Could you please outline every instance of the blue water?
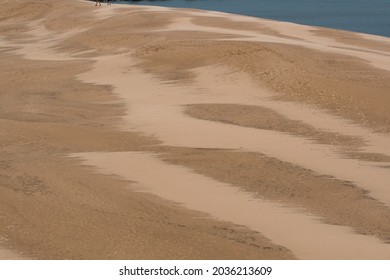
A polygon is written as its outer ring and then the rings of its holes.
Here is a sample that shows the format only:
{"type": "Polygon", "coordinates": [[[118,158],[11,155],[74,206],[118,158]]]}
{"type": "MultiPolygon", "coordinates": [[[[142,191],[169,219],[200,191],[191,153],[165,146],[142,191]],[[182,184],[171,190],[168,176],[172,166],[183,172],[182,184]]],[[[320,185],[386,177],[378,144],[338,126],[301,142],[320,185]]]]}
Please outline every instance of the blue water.
{"type": "Polygon", "coordinates": [[[309,25],[326,27],[379,35],[383,36],[390,37],[390,0],[144,0],[133,2],[126,2],[132,5],[153,5],[169,7],[189,8],[211,10],[232,13],[297,23],[309,25]]]}

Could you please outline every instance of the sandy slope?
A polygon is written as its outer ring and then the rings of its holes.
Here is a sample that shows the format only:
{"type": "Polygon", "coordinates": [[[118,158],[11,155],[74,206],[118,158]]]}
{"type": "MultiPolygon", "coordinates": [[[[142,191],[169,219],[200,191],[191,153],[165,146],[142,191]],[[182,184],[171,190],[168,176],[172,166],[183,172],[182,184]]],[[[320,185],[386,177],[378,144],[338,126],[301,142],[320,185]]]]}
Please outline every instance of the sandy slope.
{"type": "Polygon", "coordinates": [[[0,96],[0,236],[6,237],[5,248],[17,248],[18,254],[0,249],[1,258],[150,259],[247,259],[390,259],[390,220],[390,112],[390,39],[381,37],[217,13],[149,7],[113,6],[95,7],[91,2],[41,0],[27,6],[21,1],[14,0],[0,14],[1,91],[0,96]]]}

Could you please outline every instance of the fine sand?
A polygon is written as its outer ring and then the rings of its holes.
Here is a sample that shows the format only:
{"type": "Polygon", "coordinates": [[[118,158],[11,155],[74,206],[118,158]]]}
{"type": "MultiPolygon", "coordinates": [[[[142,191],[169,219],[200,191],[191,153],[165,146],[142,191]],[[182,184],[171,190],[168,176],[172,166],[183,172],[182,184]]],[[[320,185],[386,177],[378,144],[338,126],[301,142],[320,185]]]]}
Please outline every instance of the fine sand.
{"type": "Polygon", "coordinates": [[[0,14],[0,259],[326,259],[390,259],[390,56],[390,38],[212,12],[154,7],[118,5],[95,7],[93,2],[79,1],[39,0],[27,5],[21,0],[6,1],[0,14]]]}

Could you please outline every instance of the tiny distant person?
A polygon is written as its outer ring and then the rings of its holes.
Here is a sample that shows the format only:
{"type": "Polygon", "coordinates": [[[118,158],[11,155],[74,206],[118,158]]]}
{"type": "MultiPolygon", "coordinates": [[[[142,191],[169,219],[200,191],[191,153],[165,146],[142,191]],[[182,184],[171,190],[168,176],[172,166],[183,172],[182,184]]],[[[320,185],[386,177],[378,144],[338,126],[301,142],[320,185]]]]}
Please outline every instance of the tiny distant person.
{"type": "Polygon", "coordinates": [[[112,3],[111,4],[112,0],[107,0],[107,5],[111,5],[112,3]]]}
{"type": "Polygon", "coordinates": [[[95,6],[99,5],[98,4],[98,2],[100,7],[101,5],[101,0],[96,0],[96,2],[95,6]]]}

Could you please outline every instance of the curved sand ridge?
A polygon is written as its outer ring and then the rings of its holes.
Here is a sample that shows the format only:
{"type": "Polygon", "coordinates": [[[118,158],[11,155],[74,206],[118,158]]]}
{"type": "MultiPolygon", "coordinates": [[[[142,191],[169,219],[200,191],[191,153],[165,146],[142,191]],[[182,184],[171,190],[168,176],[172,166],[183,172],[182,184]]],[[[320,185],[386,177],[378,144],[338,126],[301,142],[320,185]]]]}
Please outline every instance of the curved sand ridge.
{"type": "Polygon", "coordinates": [[[276,203],[253,198],[251,194],[241,192],[236,188],[207,178],[180,167],[169,165],[156,158],[156,155],[144,153],[122,153],[77,154],[86,164],[99,167],[97,171],[118,175],[126,179],[137,181],[147,191],[169,200],[181,203],[192,209],[203,211],[210,214],[214,217],[247,226],[252,229],[260,232],[277,244],[285,246],[294,252],[297,257],[305,259],[388,259],[390,252],[390,245],[381,243],[377,238],[354,234],[349,228],[322,224],[315,217],[304,214],[298,211],[286,208],[276,203]]]}
{"type": "MultiPolygon", "coordinates": [[[[265,25],[282,35],[295,37],[296,39],[285,38],[281,37],[267,35],[252,31],[238,30],[234,30],[226,28],[203,26],[198,25],[193,23],[191,17],[177,18],[171,25],[156,31],[199,31],[237,36],[230,39],[221,39],[224,40],[240,41],[263,42],[276,43],[306,47],[315,50],[352,56],[362,59],[381,69],[390,70],[390,57],[388,52],[378,51],[368,51],[366,49],[355,47],[352,50],[350,45],[340,43],[334,40],[317,36],[310,32],[313,29],[305,26],[292,24],[293,23],[275,23],[270,21],[258,20],[254,19],[252,22],[257,22],[265,25]]],[[[238,15],[237,21],[241,21],[242,17],[238,15]]],[[[390,44],[389,40],[382,40],[388,44],[390,44]]]]}
{"type": "MultiPolygon", "coordinates": [[[[344,159],[333,153],[330,147],[315,144],[307,140],[276,132],[242,127],[193,119],[184,114],[181,106],[185,104],[238,101],[234,94],[242,84],[224,84],[231,89],[220,92],[207,89],[207,85],[214,89],[214,83],[201,83],[197,86],[203,89],[202,93],[196,93],[196,89],[175,87],[163,85],[150,76],[139,71],[135,67],[129,70],[130,57],[120,56],[101,57],[92,71],[79,76],[83,81],[114,85],[117,93],[127,101],[129,108],[127,118],[128,128],[144,132],[164,141],[168,145],[182,147],[236,149],[255,151],[309,168],[320,173],[351,181],[370,191],[370,195],[389,205],[390,201],[387,188],[390,177],[388,170],[350,159],[344,159]],[[107,71],[114,74],[114,78],[104,78],[107,71]],[[373,177],[378,179],[372,182],[373,177]]],[[[220,188],[207,205],[202,197],[213,192],[213,187],[220,184],[215,181],[205,179],[198,175],[190,175],[188,171],[175,170],[174,166],[164,167],[164,163],[145,155],[129,153],[116,153],[114,154],[89,154],[75,155],[85,160],[86,164],[96,166],[102,171],[118,175],[140,183],[153,193],[173,201],[179,202],[193,209],[200,210],[222,219],[245,225],[260,232],[273,241],[290,249],[299,257],[320,259],[335,258],[347,259],[360,258],[388,258],[390,247],[370,237],[360,237],[346,229],[320,224],[314,217],[310,217],[268,202],[254,200],[250,203],[250,195],[240,195],[229,188],[220,188]],[[309,240],[305,235],[292,233],[292,225],[285,221],[298,224],[310,234],[314,234],[316,238],[309,240]],[[254,213],[267,213],[268,222],[274,226],[265,226],[266,222],[254,213]],[[245,209],[240,216],[233,215],[229,208],[238,209],[245,209]],[[156,181],[151,182],[147,179],[153,177],[161,172],[169,178],[156,177],[156,181]],[[218,197],[226,198],[223,203],[218,197]],[[190,192],[186,187],[195,189],[190,192]],[[177,180],[171,181],[171,175],[177,180]]],[[[251,104],[256,101],[248,96],[246,100],[240,96],[241,101],[251,104]]],[[[238,79],[243,82],[245,76],[238,79]]],[[[210,77],[206,70],[205,76],[210,77]]],[[[257,103],[264,105],[261,101],[257,103]]]]}
{"type": "MultiPolygon", "coordinates": [[[[314,144],[308,141],[277,133],[208,122],[188,118],[183,114],[181,105],[196,103],[219,103],[252,104],[256,101],[263,106],[270,103],[282,113],[283,104],[278,108],[277,102],[267,101],[259,101],[258,89],[245,87],[246,96],[238,96],[234,94],[244,85],[250,85],[250,79],[240,76],[231,78],[232,81],[243,81],[238,84],[234,82],[225,84],[226,88],[217,88],[222,84],[216,84],[214,80],[204,81],[204,78],[222,71],[218,69],[199,69],[196,87],[194,89],[165,86],[158,82],[154,83],[152,77],[129,67],[132,63],[130,57],[122,56],[101,57],[97,62],[94,70],[79,76],[84,81],[113,85],[122,98],[128,101],[129,107],[127,119],[131,129],[153,135],[168,145],[181,147],[241,149],[259,152],[312,169],[320,173],[351,181],[369,190],[374,197],[389,205],[388,184],[390,177],[389,171],[354,160],[343,159],[334,154],[331,148],[314,144]],[[104,78],[107,71],[114,74],[114,79],[104,78]],[[201,93],[196,94],[196,88],[204,89],[201,93]],[[380,178],[373,184],[372,177],[380,178]]],[[[247,207],[249,198],[244,195],[241,202],[237,193],[230,195],[227,187],[207,203],[202,198],[206,194],[213,193],[212,188],[218,182],[208,181],[197,182],[196,175],[185,176],[185,171],[178,171],[176,175],[173,166],[163,168],[165,164],[147,155],[130,153],[116,154],[89,154],[80,155],[88,164],[97,166],[104,172],[117,174],[129,179],[134,179],[153,193],[174,201],[183,203],[188,207],[206,212],[223,219],[246,225],[261,232],[275,242],[293,250],[300,258],[354,258],[358,256],[365,258],[379,257],[381,250],[384,258],[389,256],[389,247],[377,241],[363,238],[357,242],[353,241],[348,245],[348,241],[354,240],[356,235],[344,229],[320,224],[304,215],[292,212],[285,214],[288,218],[278,216],[277,212],[282,210],[276,205],[270,205],[263,201],[254,201],[250,211],[247,207]],[[286,220],[294,221],[307,231],[315,235],[316,239],[309,242],[307,236],[291,233],[291,226],[286,220]],[[247,213],[267,212],[277,230],[273,230],[271,225],[265,226],[265,222],[256,215],[251,216],[247,213]],[[158,177],[155,182],[148,181],[152,174],[140,172],[148,167],[153,170],[153,177],[157,174],[170,174],[176,181],[158,177]],[[235,205],[234,209],[246,209],[242,215],[237,218],[228,210],[230,205],[235,205]],[[184,182],[193,182],[192,191],[180,188],[184,182]],[[289,232],[287,236],[277,237],[280,232],[289,232]],[[217,197],[226,197],[226,202],[219,202],[217,197]],[[356,252],[357,244],[362,245],[360,252],[356,252]],[[316,230],[316,226],[325,228],[316,230]],[[322,248],[315,248],[320,243],[322,248]],[[373,250],[372,256],[368,247],[373,250]],[[335,246],[329,247],[330,242],[335,246]],[[135,169],[136,164],[140,170],[135,169]]],[[[351,125],[320,112],[315,112],[321,114],[320,118],[326,129],[344,133],[349,130],[350,134],[366,138],[379,145],[369,145],[367,149],[388,153],[389,137],[368,133],[366,129],[351,125]]],[[[191,30],[230,34],[253,37],[253,32],[231,31],[226,29],[202,27],[191,24],[188,18],[179,19],[173,25],[159,31],[191,30]]],[[[288,104],[294,108],[292,115],[298,116],[294,111],[300,112],[300,121],[314,120],[310,124],[315,126],[316,120],[304,114],[304,109],[288,104]]],[[[261,36],[256,40],[280,43],[291,43],[290,40],[261,36]]],[[[377,66],[386,68],[388,64],[378,64],[376,56],[370,61],[377,66]]],[[[323,50],[327,49],[320,46],[302,43],[306,46],[323,50]]],[[[366,55],[357,52],[360,58],[366,55]]]]}
{"type": "MultiPolygon", "coordinates": [[[[258,90],[250,87],[250,80],[241,73],[237,79],[234,74],[229,83],[226,78],[223,86],[214,79],[200,79],[198,86],[204,90],[199,94],[195,88],[185,88],[166,86],[157,81],[153,83],[154,78],[135,69],[127,70],[132,63],[131,58],[125,55],[101,57],[95,65],[95,69],[79,76],[81,80],[103,84],[110,83],[115,86],[117,92],[128,102],[129,110],[126,119],[129,123],[129,128],[155,136],[162,140],[168,145],[182,147],[237,149],[259,152],[279,159],[299,165],[317,172],[352,182],[369,191],[371,196],[384,203],[390,205],[388,186],[390,179],[390,172],[386,169],[378,167],[371,163],[352,159],[341,158],[333,151],[332,147],[313,143],[309,140],[272,131],[255,129],[205,121],[191,118],[183,114],[182,106],[187,104],[202,103],[231,103],[268,105],[259,98],[258,90]],[[235,95],[239,90],[246,92],[249,96],[235,95]],[[236,84],[237,80],[246,81],[244,89],[242,83],[236,84]],[[104,75],[107,71],[113,74],[114,78],[104,75]],[[372,178],[377,178],[373,183],[372,178]]],[[[367,137],[371,144],[378,144],[375,148],[369,146],[366,150],[384,152],[388,154],[390,139],[385,136],[370,133],[366,134],[367,130],[361,128],[356,130],[354,136],[367,137]]],[[[330,117],[332,127],[326,127],[341,133],[347,124],[330,117]]],[[[316,120],[304,115],[304,110],[298,108],[293,108],[299,112],[302,121],[309,120],[309,124],[316,126],[316,120]]],[[[328,116],[321,112],[320,118],[323,122],[328,116]]],[[[204,75],[209,78],[211,73],[206,71],[204,75]]],[[[273,102],[273,109],[277,106],[278,102],[273,102]]],[[[213,68],[214,74],[219,70],[213,68]]],[[[282,104],[279,110],[284,109],[282,104]]]]}
{"type": "MultiPolygon", "coordinates": [[[[126,104],[128,109],[121,128],[156,137],[166,145],[176,147],[214,149],[230,149],[234,151],[247,151],[259,153],[312,170],[317,173],[352,182],[356,187],[366,190],[371,197],[389,207],[390,203],[390,171],[382,163],[346,158],[334,147],[317,143],[313,140],[279,132],[191,118],[184,111],[184,106],[194,104],[233,104],[262,106],[277,112],[290,119],[300,121],[317,129],[360,138],[365,142],[360,151],[390,155],[390,139],[388,135],[374,133],[369,129],[331,115],[323,111],[301,104],[272,100],[273,93],[254,84],[249,76],[221,66],[209,66],[192,69],[193,79],[191,85],[167,84],[139,69],[133,52],[122,50],[123,54],[88,57],[96,62],[93,69],[77,76],[81,81],[101,85],[110,85],[126,104]]],[[[131,181],[136,181],[147,191],[171,201],[181,203],[188,208],[205,212],[216,218],[243,225],[259,232],[272,241],[289,249],[300,258],[331,259],[390,259],[390,246],[377,238],[358,234],[348,227],[325,224],[317,217],[305,213],[304,209],[290,209],[282,204],[254,197],[251,193],[241,192],[237,187],[194,173],[189,169],[162,161],[157,153],[119,152],[115,153],[85,153],[71,155],[83,159],[86,164],[96,166],[100,172],[118,175],[131,181]]],[[[265,42],[300,46],[322,51],[349,55],[364,59],[376,67],[390,71],[389,54],[383,51],[372,51],[359,48],[350,51],[341,47],[351,47],[332,41],[332,46],[328,45],[329,40],[320,41],[305,28],[297,25],[281,24],[274,27],[272,22],[266,20],[268,27],[278,32],[278,36],[264,35],[257,32],[203,26],[193,23],[192,18],[198,16],[230,17],[238,21],[246,17],[207,12],[180,11],[173,23],[165,28],[155,28],[147,32],[198,31],[234,35],[230,40],[265,42]],[[292,35],[286,29],[293,25],[295,30],[292,35]],[[283,34],[298,38],[283,38],[283,34]]],[[[79,30],[63,34],[48,32],[38,24],[38,29],[32,29],[29,34],[39,40],[31,40],[27,46],[13,42],[1,42],[7,46],[20,46],[18,53],[29,59],[48,60],[81,59],[78,53],[69,54],[52,50],[54,45],[84,31],[79,30]]],[[[96,16],[102,20],[129,14],[132,8],[126,7],[118,8],[114,6],[97,11],[96,16]]],[[[172,12],[173,9],[143,7],[147,12],[172,12]]],[[[258,20],[247,18],[251,23],[258,20]]]]}

